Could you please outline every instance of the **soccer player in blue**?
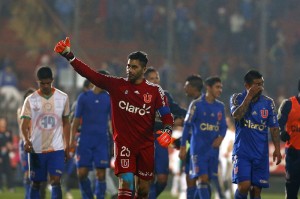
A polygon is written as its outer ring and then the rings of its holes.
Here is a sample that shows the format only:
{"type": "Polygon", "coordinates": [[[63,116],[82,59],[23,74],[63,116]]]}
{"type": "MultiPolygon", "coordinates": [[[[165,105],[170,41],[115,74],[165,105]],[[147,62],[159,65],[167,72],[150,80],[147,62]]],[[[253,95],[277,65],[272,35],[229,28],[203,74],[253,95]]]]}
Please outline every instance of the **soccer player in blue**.
{"type": "MultiPolygon", "coordinates": [[[[187,191],[187,199],[191,199],[194,198],[195,193],[196,189],[196,181],[195,179],[191,179],[189,174],[190,162],[190,148],[186,149],[186,141],[183,141],[182,139],[190,141],[190,133],[186,136],[188,137],[181,138],[180,144],[183,143],[181,148],[180,146],[179,158],[183,161],[183,165],[184,171],[186,175],[187,191]]],[[[203,86],[203,81],[200,75],[191,75],[187,77],[185,82],[184,89],[186,95],[194,100],[198,99],[201,95],[202,90],[203,86]]]]}
{"type": "Polygon", "coordinates": [[[251,199],[261,199],[261,188],[269,188],[269,162],[268,139],[268,134],[270,130],[272,140],[275,147],[273,154],[273,160],[278,165],[281,161],[279,130],[274,101],[270,98],[262,94],[264,87],[264,80],[262,75],[256,70],[249,70],[244,77],[245,90],[241,93],[233,94],[230,99],[230,107],[232,116],[235,120],[236,132],[233,151],[233,163],[232,182],[238,184],[238,187],[235,193],[235,199],[246,199],[249,191],[251,199]]]}
{"type": "Polygon", "coordinates": [[[207,89],[206,93],[197,99],[192,101],[185,119],[181,147],[181,151],[184,151],[185,145],[190,130],[192,134],[190,142],[190,177],[197,180],[197,188],[193,198],[208,199],[211,197],[209,180],[211,179],[216,165],[218,161],[216,154],[218,154],[219,147],[225,135],[227,127],[225,119],[225,107],[223,103],[217,99],[220,95],[222,91],[222,84],[219,77],[211,77],[206,80],[207,89]]]}
{"type": "MultiPolygon", "coordinates": [[[[221,141],[222,142],[226,132],[225,131],[224,136],[220,136],[219,139],[216,140],[213,145],[213,153],[215,156],[215,158],[213,160],[215,164],[211,167],[212,169],[212,175],[210,178],[210,180],[213,186],[216,190],[216,195],[217,193],[220,199],[224,199],[225,197],[219,181],[218,171],[219,161],[219,146],[221,145],[221,141]]],[[[205,80],[206,92],[206,97],[214,99],[219,98],[222,92],[222,83],[220,78],[218,77],[209,77],[205,80]]],[[[226,131],[227,129],[227,124],[226,126],[226,131]]]]}
{"type": "MultiPolygon", "coordinates": [[[[165,188],[167,184],[169,171],[169,157],[168,148],[164,147],[163,147],[159,144],[157,140],[155,140],[155,173],[156,177],[155,182],[151,184],[149,195],[149,199],[154,199],[158,197],[165,188]]],[[[186,114],[186,110],[182,108],[175,102],[170,94],[166,91],[164,91],[168,101],[171,112],[174,116],[175,122],[180,122],[180,121],[182,117],[183,119],[186,114]]],[[[151,82],[151,83],[160,84],[160,79],[158,71],[154,68],[149,66],[144,74],[145,79],[151,82]]],[[[162,129],[163,125],[160,119],[158,117],[155,122],[154,131],[155,132],[161,129],[162,129]]],[[[156,135],[157,137],[160,135],[156,135]]]]}
{"type": "MultiPolygon", "coordinates": [[[[79,95],[75,112],[75,118],[71,126],[72,138],[74,137],[80,124],[81,124],[81,129],[76,150],[77,168],[77,172],[79,180],[79,186],[81,193],[83,199],[92,199],[94,194],[91,187],[91,183],[88,177],[88,172],[94,168],[96,169],[96,177],[95,194],[98,199],[104,199],[105,196],[106,186],[105,178],[106,168],[109,168],[110,164],[109,134],[109,121],[111,116],[110,95],[104,90],[95,86],[94,88],[79,95]]],[[[98,71],[102,74],[108,75],[109,73],[105,71],[98,71]]]]}

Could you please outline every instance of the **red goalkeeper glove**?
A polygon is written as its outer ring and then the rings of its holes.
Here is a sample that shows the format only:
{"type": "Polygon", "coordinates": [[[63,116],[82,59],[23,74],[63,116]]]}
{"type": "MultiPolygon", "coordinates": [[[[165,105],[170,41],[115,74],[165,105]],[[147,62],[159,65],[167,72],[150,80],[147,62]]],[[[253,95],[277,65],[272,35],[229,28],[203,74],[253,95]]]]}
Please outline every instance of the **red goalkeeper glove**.
{"type": "Polygon", "coordinates": [[[69,37],[65,37],[67,38],[64,40],[59,41],[55,46],[54,49],[55,52],[60,54],[68,60],[68,61],[74,58],[74,54],[70,51],[70,41],[69,37]]]}
{"type": "Polygon", "coordinates": [[[159,129],[156,133],[161,135],[157,138],[158,143],[163,147],[168,147],[172,140],[171,136],[172,132],[172,127],[170,126],[166,126],[164,129],[160,130],[159,129]]]}

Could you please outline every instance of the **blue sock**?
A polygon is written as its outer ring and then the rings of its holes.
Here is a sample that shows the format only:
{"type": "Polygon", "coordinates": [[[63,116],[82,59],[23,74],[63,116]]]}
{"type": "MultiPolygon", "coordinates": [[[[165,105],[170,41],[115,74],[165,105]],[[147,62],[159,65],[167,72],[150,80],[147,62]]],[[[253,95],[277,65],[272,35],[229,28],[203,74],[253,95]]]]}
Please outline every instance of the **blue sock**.
{"type": "Polygon", "coordinates": [[[30,179],[29,178],[25,178],[23,182],[24,187],[25,191],[25,199],[30,199],[29,195],[30,193],[30,179]]]}
{"type": "Polygon", "coordinates": [[[151,199],[156,199],[156,188],[155,183],[151,183],[149,194],[148,198],[151,199]]]}
{"type": "Polygon", "coordinates": [[[207,183],[199,183],[197,187],[196,194],[200,197],[198,198],[205,199],[210,199],[210,185],[207,183]]]}
{"type": "Polygon", "coordinates": [[[61,185],[59,184],[55,184],[57,185],[52,185],[51,198],[52,199],[62,199],[62,192],[61,185]]]}
{"type": "Polygon", "coordinates": [[[196,186],[192,186],[194,187],[188,187],[187,190],[187,199],[194,199],[194,197],[196,190],[196,186]]]}
{"type": "Polygon", "coordinates": [[[30,199],[40,199],[40,194],[39,187],[36,187],[30,186],[30,190],[29,193],[30,199]]]}
{"type": "Polygon", "coordinates": [[[236,189],[234,197],[234,199],[247,199],[247,195],[249,194],[244,194],[240,193],[238,189],[236,189]]]}
{"type": "Polygon", "coordinates": [[[225,197],[220,185],[219,181],[218,176],[213,176],[211,180],[212,180],[212,182],[216,189],[219,197],[220,199],[224,199],[225,197]]]}
{"type": "Polygon", "coordinates": [[[104,181],[96,180],[95,190],[95,194],[97,199],[104,199],[106,190],[106,182],[104,181]]]}
{"type": "Polygon", "coordinates": [[[88,199],[93,198],[93,193],[91,187],[91,183],[89,179],[90,178],[85,178],[80,180],[79,181],[79,187],[81,192],[82,198],[83,199],[88,199]]]}

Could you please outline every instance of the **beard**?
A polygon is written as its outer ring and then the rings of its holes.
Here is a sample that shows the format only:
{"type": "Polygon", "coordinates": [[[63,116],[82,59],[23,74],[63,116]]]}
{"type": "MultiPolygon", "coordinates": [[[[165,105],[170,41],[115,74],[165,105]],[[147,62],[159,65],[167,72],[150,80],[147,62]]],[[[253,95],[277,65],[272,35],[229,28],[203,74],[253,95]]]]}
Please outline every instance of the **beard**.
{"type": "Polygon", "coordinates": [[[262,95],[262,91],[258,92],[253,98],[253,99],[257,99],[258,97],[262,95]]]}

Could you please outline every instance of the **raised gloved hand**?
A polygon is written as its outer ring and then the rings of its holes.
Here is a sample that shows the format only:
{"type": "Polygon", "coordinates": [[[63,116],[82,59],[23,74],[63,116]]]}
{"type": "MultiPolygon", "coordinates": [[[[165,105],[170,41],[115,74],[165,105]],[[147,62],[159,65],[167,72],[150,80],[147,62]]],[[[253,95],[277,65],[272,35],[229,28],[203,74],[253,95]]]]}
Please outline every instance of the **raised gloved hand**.
{"type": "Polygon", "coordinates": [[[70,51],[70,41],[69,37],[65,37],[67,38],[64,40],[59,41],[55,46],[54,49],[54,51],[60,54],[68,60],[68,61],[74,58],[74,54],[70,51]]]}
{"type": "Polygon", "coordinates": [[[287,131],[280,131],[280,139],[284,142],[286,142],[290,140],[290,137],[287,131]]]}
{"type": "Polygon", "coordinates": [[[163,147],[168,147],[172,140],[171,136],[172,134],[172,127],[170,126],[165,126],[167,127],[163,127],[165,128],[156,132],[157,134],[161,134],[160,135],[157,139],[158,143],[163,147]]]}

